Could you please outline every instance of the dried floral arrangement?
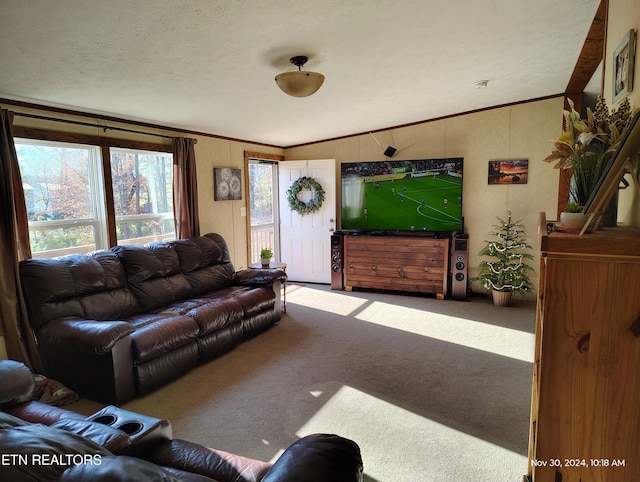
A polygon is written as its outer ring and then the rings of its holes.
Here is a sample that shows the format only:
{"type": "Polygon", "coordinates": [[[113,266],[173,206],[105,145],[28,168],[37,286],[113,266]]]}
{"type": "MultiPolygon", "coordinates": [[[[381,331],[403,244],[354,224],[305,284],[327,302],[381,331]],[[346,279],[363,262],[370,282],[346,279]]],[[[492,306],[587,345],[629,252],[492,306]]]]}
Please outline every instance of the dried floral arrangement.
{"type": "Polygon", "coordinates": [[[587,118],[583,120],[575,109],[573,101],[567,99],[571,110],[563,110],[564,124],[563,134],[555,141],[552,153],[543,160],[547,162],[555,162],[554,167],[560,169],[570,187],[570,201],[582,206],[586,204],[617,147],[632,117],[631,107],[628,99],[624,99],[617,109],[609,109],[604,98],[598,97],[594,110],[587,108],[587,118]],[[567,169],[572,169],[572,177],[566,173],[567,169]]]}

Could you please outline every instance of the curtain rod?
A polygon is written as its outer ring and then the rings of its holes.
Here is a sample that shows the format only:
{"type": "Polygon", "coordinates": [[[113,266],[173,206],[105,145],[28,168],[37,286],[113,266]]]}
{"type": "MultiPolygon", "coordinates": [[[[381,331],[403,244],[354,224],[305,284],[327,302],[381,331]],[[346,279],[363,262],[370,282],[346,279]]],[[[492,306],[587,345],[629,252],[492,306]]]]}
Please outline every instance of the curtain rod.
{"type": "Polygon", "coordinates": [[[106,132],[108,130],[112,130],[131,133],[154,136],[169,139],[173,139],[173,137],[165,135],[134,130],[125,128],[104,126],[93,124],[87,122],[68,120],[26,113],[14,112],[14,115],[24,117],[36,119],[77,125],[89,127],[100,128],[106,132]]]}

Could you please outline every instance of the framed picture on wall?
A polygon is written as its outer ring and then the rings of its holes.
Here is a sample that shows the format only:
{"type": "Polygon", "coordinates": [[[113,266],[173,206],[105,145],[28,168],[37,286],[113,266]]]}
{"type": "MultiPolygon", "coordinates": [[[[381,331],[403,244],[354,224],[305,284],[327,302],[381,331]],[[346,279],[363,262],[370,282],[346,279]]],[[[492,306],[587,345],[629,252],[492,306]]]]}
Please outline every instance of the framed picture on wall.
{"type": "Polygon", "coordinates": [[[630,30],[625,36],[614,52],[613,67],[613,104],[617,103],[629,94],[633,89],[635,57],[635,30],[630,30]]]}
{"type": "Polygon", "coordinates": [[[214,178],[214,201],[237,200],[242,200],[241,169],[223,168],[213,168],[214,178]]]}
{"type": "Polygon", "coordinates": [[[488,166],[488,184],[494,185],[526,184],[528,180],[528,159],[510,159],[508,160],[490,160],[488,166]]]}

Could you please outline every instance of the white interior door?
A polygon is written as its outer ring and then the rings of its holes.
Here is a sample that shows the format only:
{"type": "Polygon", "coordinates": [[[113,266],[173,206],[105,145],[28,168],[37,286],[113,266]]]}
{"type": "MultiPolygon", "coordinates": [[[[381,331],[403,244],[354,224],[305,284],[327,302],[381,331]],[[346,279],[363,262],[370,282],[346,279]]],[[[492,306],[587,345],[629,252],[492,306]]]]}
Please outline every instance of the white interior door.
{"type": "MultiPolygon", "coordinates": [[[[331,283],[330,237],[336,227],[336,161],[332,159],[319,160],[285,161],[279,163],[279,194],[280,216],[281,261],[287,264],[286,270],[289,280],[302,282],[331,283]],[[320,184],[325,192],[325,197],[322,207],[316,212],[302,216],[289,209],[286,190],[301,176],[312,177],[320,184]]],[[[298,197],[305,202],[312,194],[304,191],[298,197]]]]}

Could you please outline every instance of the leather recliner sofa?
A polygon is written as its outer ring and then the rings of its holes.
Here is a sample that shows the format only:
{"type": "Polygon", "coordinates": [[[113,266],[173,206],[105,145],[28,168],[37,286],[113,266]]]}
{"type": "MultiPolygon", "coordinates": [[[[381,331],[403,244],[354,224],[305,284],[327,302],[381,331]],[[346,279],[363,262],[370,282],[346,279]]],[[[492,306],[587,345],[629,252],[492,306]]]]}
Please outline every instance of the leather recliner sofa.
{"type": "Polygon", "coordinates": [[[69,255],[53,259],[29,259],[21,262],[19,270],[29,321],[35,333],[46,376],[61,382],[85,397],[106,403],[121,404],[135,397],[149,392],[176,378],[198,364],[209,361],[274,324],[281,318],[280,288],[286,277],[283,271],[266,269],[235,271],[225,240],[219,234],[210,234],[183,240],[152,243],[146,246],[122,245],[85,255],[69,255]]]}
{"type": "Polygon", "coordinates": [[[352,440],[333,434],[312,434],[295,441],[273,464],[207,447],[172,437],[170,421],[154,419],[133,412],[121,411],[128,419],[126,424],[112,426],[98,420],[105,420],[104,413],[119,413],[120,408],[110,406],[89,417],[58,407],[32,400],[34,385],[33,374],[24,364],[11,360],[0,360],[0,480],[16,482],[54,481],[69,482],[154,482],[302,482],[362,482],[363,465],[359,446],[352,440]],[[137,424],[146,427],[140,432],[127,429],[137,424]]]}

